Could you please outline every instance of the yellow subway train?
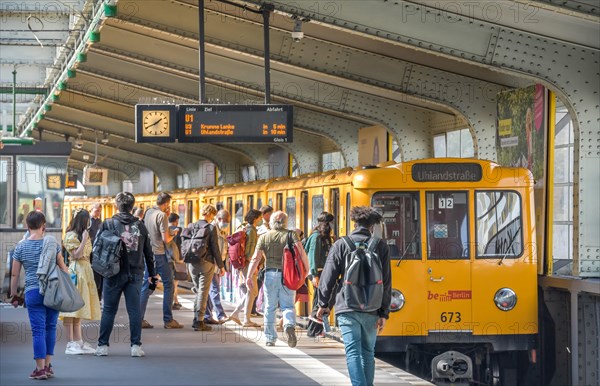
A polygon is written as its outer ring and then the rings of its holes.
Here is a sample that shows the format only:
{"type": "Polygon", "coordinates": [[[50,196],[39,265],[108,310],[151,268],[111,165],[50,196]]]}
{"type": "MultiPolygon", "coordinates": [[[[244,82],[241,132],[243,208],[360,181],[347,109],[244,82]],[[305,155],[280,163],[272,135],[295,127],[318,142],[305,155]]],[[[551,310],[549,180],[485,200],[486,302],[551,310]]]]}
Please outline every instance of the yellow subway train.
{"type": "MultiPolygon", "coordinates": [[[[336,238],[350,233],[353,226],[349,218],[350,207],[370,204],[383,214],[383,223],[375,232],[385,240],[390,248],[393,292],[390,317],[377,342],[377,351],[400,353],[409,371],[426,374],[439,383],[500,385],[523,383],[536,357],[538,342],[538,311],[536,237],[533,194],[533,177],[525,168],[507,168],[485,160],[447,158],[422,160],[357,169],[350,168],[329,172],[220,186],[208,189],[186,189],[172,192],[172,212],[179,214],[182,227],[197,220],[200,206],[206,202],[228,210],[232,214],[231,228],[237,228],[247,210],[268,204],[289,214],[288,228],[300,228],[308,235],[315,224],[318,214],[324,210],[334,214],[333,230],[336,238]]],[[[70,218],[70,211],[77,207],[88,207],[97,202],[102,202],[104,219],[114,213],[112,197],[65,199],[64,219],[70,218]]],[[[157,194],[136,195],[136,206],[151,207],[157,194]]]]}

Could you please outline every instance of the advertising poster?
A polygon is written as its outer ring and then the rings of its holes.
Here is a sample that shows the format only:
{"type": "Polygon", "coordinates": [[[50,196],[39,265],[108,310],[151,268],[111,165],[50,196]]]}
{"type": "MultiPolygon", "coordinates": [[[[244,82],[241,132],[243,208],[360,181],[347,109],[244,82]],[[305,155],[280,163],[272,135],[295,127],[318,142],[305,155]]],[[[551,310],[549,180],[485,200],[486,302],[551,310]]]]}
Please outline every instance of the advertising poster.
{"type": "Polygon", "coordinates": [[[498,163],[503,166],[524,167],[532,172],[535,182],[534,189],[535,211],[537,235],[537,251],[538,261],[543,258],[544,250],[544,237],[546,205],[546,157],[548,122],[548,100],[546,88],[541,85],[536,85],[525,88],[498,93],[497,104],[497,151],[498,163]]]}
{"type": "Polygon", "coordinates": [[[387,161],[387,146],[388,134],[386,128],[375,125],[377,126],[364,127],[359,129],[359,166],[375,165],[387,161]]]}

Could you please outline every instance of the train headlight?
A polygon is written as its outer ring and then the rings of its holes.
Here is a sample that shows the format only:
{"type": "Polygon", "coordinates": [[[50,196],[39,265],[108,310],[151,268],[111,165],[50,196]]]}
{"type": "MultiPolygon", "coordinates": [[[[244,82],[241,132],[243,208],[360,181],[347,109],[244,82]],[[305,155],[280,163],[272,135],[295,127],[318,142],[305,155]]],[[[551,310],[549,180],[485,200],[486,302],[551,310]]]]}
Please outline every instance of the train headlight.
{"type": "Polygon", "coordinates": [[[393,312],[398,311],[404,306],[405,302],[405,298],[401,291],[400,291],[396,289],[392,289],[391,293],[391,297],[390,310],[393,312]]]}
{"type": "Polygon", "coordinates": [[[497,307],[501,310],[505,311],[509,311],[513,309],[516,305],[517,301],[516,293],[512,289],[508,288],[500,288],[496,293],[494,297],[494,301],[497,307]]]}

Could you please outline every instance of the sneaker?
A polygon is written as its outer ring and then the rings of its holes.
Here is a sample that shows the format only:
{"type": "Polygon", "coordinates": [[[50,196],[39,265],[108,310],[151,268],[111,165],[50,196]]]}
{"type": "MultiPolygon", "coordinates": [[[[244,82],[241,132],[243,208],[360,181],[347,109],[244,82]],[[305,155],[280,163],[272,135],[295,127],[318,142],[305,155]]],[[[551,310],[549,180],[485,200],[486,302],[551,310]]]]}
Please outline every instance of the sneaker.
{"type": "Polygon", "coordinates": [[[175,319],[173,319],[168,322],[165,323],[164,326],[165,329],[178,329],[183,328],[183,325],[178,323],[175,319]]]}
{"type": "Polygon", "coordinates": [[[142,347],[138,345],[132,345],[131,350],[131,356],[134,357],[144,357],[145,355],[144,351],[140,348],[142,347]]]}
{"type": "Polygon", "coordinates": [[[267,341],[266,344],[267,347],[273,347],[275,346],[275,342],[267,341]]]}
{"type": "Polygon", "coordinates": [[[81,341],[76,342],[78,343],[81,349],[84,353],[85,354],[94,354],[96,350],[92,347],[89,343],[81,341]]]}
{"type": "Polygon", "coordinates": [[[250,321],[243,324],[242,327],[249,328],[261,328],[262,326],[254,322],[250,321]]]}
{"type": "Polygon", "coordinates": [[[212,331],[212,327],[208,325],[203,321],[201,322],[197,322],[193,327],[195,331],[212,331]]]}
{"type": "Polygon", "coordinates": [[[174,303],[172,307],[172,310],[180,310],[182,307],[183,306],[179,303],[174,303]]]}
{"type": "Polygon", "coordinates": [[[142,321],[142,328],[145,329],[151,329],[155,327],[148,322],[149,321],[143,320],[142,321]]]}
{"type": "Polygon", "coordinates": [[[45,369],[39,369],[41,370],[34,369],[34,371],[29,375],[29,379],[41,380],[45,380],[48,379],[45,369]]]}
{"type": "Polygon", "coordinates": [[[72,341],[67,343],[67,346],[65,352],[66,355],[80,355],[85,353],[82,349],[78,342],[72,341]]]}
{"type": "Polygon", "coordinates": [[[291,348],[295,347],[297,343],[297,338],[295,332],[295,327],[293,326],[289,326],[285,328],[285,333],[287,334],[288,340],[288,346],[291,348]]]}
{"type": "Polygon", "coordinates": [[[44,369],[48,379],[54,377],[54,374],[51,363],[49,365],[44,368],[46,369],[44,369]]]}
{"type": "Polygon", "coordinates": [[[95,356],[107,356],[108,354],[108,346],[97,346],[95,353],[95,356]]]}

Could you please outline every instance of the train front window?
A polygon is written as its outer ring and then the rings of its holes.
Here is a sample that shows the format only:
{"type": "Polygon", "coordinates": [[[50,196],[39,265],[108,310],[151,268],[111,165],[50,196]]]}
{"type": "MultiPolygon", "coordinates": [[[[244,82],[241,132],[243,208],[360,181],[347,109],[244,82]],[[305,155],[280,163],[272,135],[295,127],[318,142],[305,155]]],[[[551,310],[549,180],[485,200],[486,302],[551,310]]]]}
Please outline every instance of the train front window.
{"type": "Polygon", "coordinates": [[[427,210],[427,229],[428,259],[433,260],[446,260],[469,259],[468,215],[468,201],[466,192],[426,192],[427,210]]]}
{"type": "Polygon", "coordinates": [[[420,248],[419,249],[420,241],[419,197],[417,192],[384,192],[374,194],[372,200],[372,206],[383,216],[383,220],[380,232],[378,230],[374,233],[381,233],[381,237],[385,240],[389,247],[390,253],[390,258],[394,260],[417,260],[421,259],[420,248]]]}
{"type": "Polygon", "coordinates": [[[520,196],[516,192],[500,191],[478,191],[476,194],[476,212],[477,258],[516,258],[522,255],[523,249],[522,216],[520,196]]]}

